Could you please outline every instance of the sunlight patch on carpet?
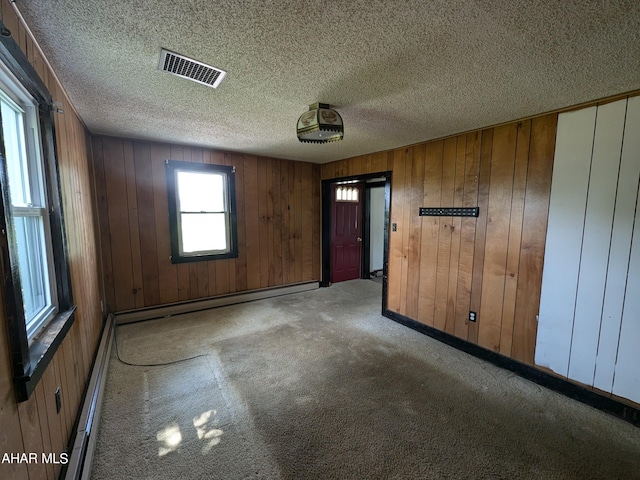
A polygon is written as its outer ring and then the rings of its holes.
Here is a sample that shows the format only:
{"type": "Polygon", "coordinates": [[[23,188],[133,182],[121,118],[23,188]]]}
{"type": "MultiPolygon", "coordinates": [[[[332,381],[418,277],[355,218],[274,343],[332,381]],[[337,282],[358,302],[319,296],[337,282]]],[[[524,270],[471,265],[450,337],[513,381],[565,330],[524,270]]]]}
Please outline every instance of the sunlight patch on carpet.
{"type": "Polygon", "coordinates": [[[209,410],[196,417],[193,420],[193,425],[196,430],[198,439],[203,443],[201,453],[205,455],[215,446],[219,444],[224,431],[214,427],[217,423],[216,417],[217,413],[216,410],[209,410]]]}
{"type": "Polygon", "coordinates": [[[182,441],[182,435],[178,424],[174,422],[158,432],[156,436],[157,440],[160,444],[158,450],[158,456],[161,457],[178,449],[182,441]]]}

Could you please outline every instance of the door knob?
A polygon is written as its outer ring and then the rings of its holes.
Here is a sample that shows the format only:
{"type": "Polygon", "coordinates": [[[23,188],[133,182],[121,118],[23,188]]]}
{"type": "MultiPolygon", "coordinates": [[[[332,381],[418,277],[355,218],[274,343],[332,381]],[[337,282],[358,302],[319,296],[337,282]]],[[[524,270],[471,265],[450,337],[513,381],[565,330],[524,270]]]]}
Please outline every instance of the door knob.
{"type": "Polygon", "coordinates": [[[361,237],[357,237],[357,241],[360,242],[362,242],[362,238],[361,237]]]}

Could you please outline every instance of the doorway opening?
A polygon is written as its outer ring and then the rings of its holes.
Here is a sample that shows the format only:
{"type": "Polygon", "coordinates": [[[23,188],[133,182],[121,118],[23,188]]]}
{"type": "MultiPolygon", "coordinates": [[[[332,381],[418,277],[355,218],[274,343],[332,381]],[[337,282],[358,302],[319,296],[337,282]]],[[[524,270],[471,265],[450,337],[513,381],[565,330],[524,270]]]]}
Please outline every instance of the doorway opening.
{"type": "Polygon", "coordinates": [[[391,189],[391,172],[379,173],[341,178],[322,181],[322,262],[320,286],[326,287],[333,283],[357,278],[366,279],[381,279],[383,286],[383,310],[386,306],[389,227],[391,189]]]}

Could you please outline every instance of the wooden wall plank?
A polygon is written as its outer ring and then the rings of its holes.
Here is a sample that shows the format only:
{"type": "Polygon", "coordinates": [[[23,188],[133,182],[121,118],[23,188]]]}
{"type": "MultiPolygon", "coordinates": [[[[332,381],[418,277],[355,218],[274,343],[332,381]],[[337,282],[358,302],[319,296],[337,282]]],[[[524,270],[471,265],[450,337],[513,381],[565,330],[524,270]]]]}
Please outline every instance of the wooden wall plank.
{"type": "Polygon", "coordinates": [[[393,201],[390,213],[390,220],[392,227],[389,233],[389,255],[388,278],[388,309],[402,314],[400,307],[401,298],[402,267],[403,251],[404,210],[406,198],[410,195],[409,189],[405,184],[405,167],[403,159],[403,149],[393,151],[395,168],[393,173],[392,180],[393,201]]]}
{"type": "Polygon", "coordinates": [[[269,158],[266,161],[266,171],[264,172],[266,189],[264,199],[261,199],[261,203],[266,204],[265,220],[266,218],[266,231],[267,235],[266,240],[267,263],[268,263],[266,270],[267,278],[267,285],[275,285],[275,272],[274,263],[275,259],[274,244],[274,225],[273,221],[274,211],[273,180],[273,159],[269,158]]]}
{"type": "Polygon", "coordinates": [[[259,254],[255,261],[259,262],[260,268],[260,287],[263,288],[267,287],[269,283],[269,267],[270,263],[269,254],[269,231],[271,226],[267,211],[269,199],[268,194],[267,175],[269,159],[258,157],[257,162],[258,202],[257,206],[259,241],[259,254]]]}
{"type": "Polygon", "coordinates": [[[508,243],[508,238],[516,144],[517,127],[513,124],[494,128],[491,180],[489,195],[488,217],[483,277],[481,307],[478,319],[479,325],[478,344],[494,351],[499,351],[502,320],[502,314],[508,243]]]}
{"type": "Polygon", "coordinates": [[[69,438],[70,433],[72,430],[76,412],[79,405],[74,405],[75,388],[72,365],[73,365],[71,358],[67,359],[68,353],[65,348],[68,341],[67,337],[56,353],[58,361],[58,369],[60,377],[59,385],[61,394],[61,401],[62,403],[61,412],[65,426],[65,438],[69,438]]]}
{"type": "Polygon", "coordinates": [[[365,173],[369,173],[373,172],[372,165],[372,156],[371,154],[367,154],[363,166],[363,168],[365,173]]]}
{"type": "Polygon", "coordinates": [[[132,290],[134,297],[134,308],[140,308],[144,306],[144,292],[141,254],[140,237],[138,213],[138,205],[136,188],[135,165],[132,141],[128,141],[123,144],[124,151],[124,155],[126,187],[126,195],[128,212],[129,224],[131,256],[132,280],[132,290]]]}
{"type": "MultiPolygon", "coordinates": [[[[445,330],[448,298],[448,293],[451,253],[452,231],[452,217],[439,216],[438,239],[436,277],[436,288],[434,322],[434,326],[440,330],[445,330]]],[[[454,136],[444,140],[443,164],[441,190],[441,207],[453,207],[455,184],[455,172],[457,153],[457,140],[454,136]]]]}
{"type": "Polygon", "coordinates": [[[322,179],[326,179],[333,178],[334,176],[335,168],[334,163],[326,163],[321,165],[321,175],[322,179]]]}
{"type": "Polygon", "coordinates": [[[313,167],[311,163],[301,164],[301,172],[302,176],[301,187],[301,198],[300,200],[302,220],[301,234],[302,238],[302,274],[301,281],[310,281],[318,278],[313,269],[313,259],[314,255],[312,233],[313,235],[313,223],[317,220],[312,214],[314,201],[312,197],[309,193],[313,193],[313,167]]]}
{"type": "Polygon", "coordinates": [[[289,239],[290,225],[290,216],[289,181],[289,174],[290,164],[282,161],[280,172],[280,210],[282,213],[281,238],[282,260],[282,266],[283,284],[287,284],[291,282],[291,277],[289,267],[291,256],[289,239]]]}
{"type": "MultiPolygon", "coordinates": [[[[488,218],[489,190],[491,170],[491,160],[493,145],[493,129],[482,131],[481,136],[480,159],[477,202],[479,210],[479,215],[477,219],[475,241],[474,243],[475,247],[473,266],[473,274],[470,301],[470,310],[478,314],[481,307],[483,277],[486,240],[486,234],[488,218]]],[[[468,342],[477,343],[478,339],[478,321],[469,323],[468,334],[468,342]]]]}
{"type": "MultiPolygon", "coordinates": [[[[48,421],[51,444],[51,452],[62,452],[66,444],[66,440],[63,431],[60,415],[57,413],[56,408],[54,393],[58,385],[55,374],[55,365],[51,365],[45,372],[41,380],[43,384],[45,394],[44,398],[47,418],[50,420],[48,421]]],[[[60,465],[55,465],[54,470],[56,479],[60,472],[60,465]]]]}
{"type": "Polygon", "coordinates": [[[587,188],[592,155],[593,137],[596,119],[596,106],[574,112],[563,114],[558,119],[554,166],[545,254],[535,363],[566,376],[568,372],[570,347],[574,316],[587,196],[587,188]]]}
{"type": "Polygon", "coordinates": [[[155,213],[156,244],[158,264],[159,296],[161,304],[177,302],[180,298],[177,271],[174,265],[170,263],[171,250],[170,245],[168,211],[168,202],[166,188],[166,168],[165,161],[171,158],[171,151],[168,145],[152,144],[150,152],[153,190],[153,202],[155,213]]]}
{"type": "MultiPolygon", "coordinates": [[[[303,235],[303,212],[302,208],[296,208],[294,212],[295,225],[294,230],[295,259],[294,268],[294,277],[296,282],[302,281],[303,275],[304,260],[303,255],[303,243],[302,239],[303,235]]],[[[303,190],[303,181],[302,177],[303,173],[303,168],[301,162],[294,162],[294,174],[293,197],[295,205],[302,206],[303,190]]]]}
{"type": "Polygon", "coordinates": [[[271,285],[283,285],[283,244],[282,240],[283,216],[283,211],[281,203],[281,166],[282,162],[278,159],[273,159],[271,169],[271,183],[270,192],[271,200],[270,204],[271,208],[269,214],[271,218],[272,228],[272,234],[270,238],[270,252],[271,256],[270,259],[271,263],[270,267],[272,274],[270,281],[271,285]]]}
{"type": "MultiPolygon", "coordinates": [[[[447,290],[447,302],[445,322],[445,331],[452,334],[455,332],[455,325],[457,321],[457,311],[456,313],[457,299],[458,275],[459,272],[462,218],[454,216],[451,220],[451,245],[449,265],[449,274],[447,290]]],[[[461,135],[456,138],[456,151],[455,170],[452,207],[461,207],[463,203],[465,174],[466,148],[466,135],[461,135]]]]}
{"type": "Polygon", "coordinates": [[[362,175],[365,173],[364,166],[366,163],[366,156],[357,156],[351,160],[350,165],[349,175],[362,175]]]}
{"type": "MultiPolygon", "coordinates": [[[[287,264],[288,280],[291,283],[296,282],[296,274],[295,265],[298,260],[298,253],[296,249],[296,216],[295,211],[290,208],[288,210],[288,228],[286,241],[288,250],[288,266],[287,264]]],[[[295,165],[291,162],[288,169],[288,175],[287,196],[289,205],[295,205],[295,165]]]]}
{"type": "Polygon", "coordinates": [[[385,157],[385,152],[378,152],[370,155],[370,159],[371,167],[370,173],[385,171],[382,165],[385,157]]]}
{"type": "Polygon", "coordinates": [[[230,272],[230,267],[228,259],[213,260],[212,263],[215,263],[215,286],[214,295],[222,295],[230,293],[231,289],[231,284],[229,276],[230,272]]]}
{"type": "Polygon", "coordinates": [[[247,288],[250,290],[260,288],[261,284],[260,264],[260,236],[258,218],[259,213],[258,174],[258,164],[256,156],[244,155],[245,209],[246,249],[247,263],[247,288]]]}
{"type": "Polygon", "coordinates": [[[522,235],[516,308],[511,357],[529,365],[534,365],[534,355],[537,347],[536,340],[538,325],[537,316],[540,309],[540,296],[542,281],[542,267],[545,256],[545,243],[550,197],[558,114],[551,114],[532,119],[529,160],[522,235]]]}
{"type": "Polygon", "coordinates": [[[404,200],[405,200],[403,212],[402,224],[404,225],[402,237],[402,252],[401,274],[399,279],[400,285],[400,313],[407,316],[407,308],[410,270],[409,261],[409,246],[412,227],[411,223],[412,213],[411,205],[412,193],[413,149],[409,148],[400,149],[405,172],[407,187],[404,200]]]}
{"type": "MultiPolygon", "coordinates": [[[[421,322],[431,326],[434,324],[436,285],[436,278],[438,255],[439,217],[422,217],[422,231],[421,236],[422,250],[420,258],[420,284],[418,314],[417,319],[421,322]]],[[[426,143],[425,154],[425,161],[423,186],[423,206],[428,207],[441,206],[441,188],[443,164],[444,141],[426,143]]],[[[391,197],[395,197],[394,190],[391,197]]]]}
{"type": "Polygon", "coordinates": [[[25,438],[24,449],[17,452],[10,453],[37,453],[39,457],[36,462],[29,462],[27,466],[29,478],[46,478],[48,474],[46,467],[39,456],[40,452],[45,452],[41,432],[39,413],[37,406],[36,396],[34,394],[29,400],[18,404],[18,409],[22,436],[25,438]]]}
{"type": "Polygon", "coordinates": [[[102,147],[102,139],[98,138],[92,142],[92,146],[95,186],[95,193],[97,208],[102,212],[98,217],[98,224],[100,232],[100,240],[104,248],[101,248],[102,266],[102,272],[104,287],[104,300],[107,307],[107,311],[111,311],[115,306],[115,287],[113,279],[113,273],[110,243],[110,237],[108,207],[104,166],[104,159],[102,147]]]}
{"type": "MultiPolygon", "coordinates": [[[[35,390],[34,394],[37,406],[40,425],[40,435],[42,442],[42,452],[53,452],[49,427],[49,420],[47,414],[43,382],[39,382],[35,390]]],[[[55,479],[55,470],[53,464],[46,464],[46,478],[51,480],[55,479]]]]}
{"type": "Polygon", "coordinates": [[[502,309],[502,320],[500,344],[500,353],[507,356],[511,356],[511,349],[513,338],[513,329],[515,321],[515,311],[516,305],[521,241],[523,225],[523,221],[529,151],[530,147],[531,120],[523,122],[519,122],[517,128],[517,144],[516,148],[511,207],[509,227],[505,282],[504,289],[504,297],[502,309]]]}
{"type": "MultiPolygon", "coordinates": [[[[160,303],[160,295],[155,217],[155,213],[152,169],[150,144],[144,142],[137,142],[133,144],[135,164],[136,193],[139,231],[139,243],[145,247],[140,249],[140,256],[142,275],[143,305],[155,305],[160,303]]],[[[105,277],[105,288],[112,288],[113,278],[105,277]]],[[[105,205],[101,205],[99,209],[109,208],[105,205]]],[[[98,138],[93,142],[102,140],[98,138]]]]}
{"type": "MultiPolygon", "coordinates": [[[[10,350],[8,343],[4,340],[7,336],[7,324],[4,313],[4,309],[0,309],[0,434],[0,451],[5,452],[25,452],[24,437],[21,428],[21,421],[15,399],[15,394],[13,386],[13,377],[11,369],[10,350]]],[[[20,463],[0,464],[3,478],[16,479],[28,478],[27,465],[20,463]]],[[[0,300],[4,303],[4,289],[0,289],[0,300]]]]}
{"type": "Polygon", "coordinates": [[[414,319],[418,317],[420,298],[422,238],[422,230],[423,218],[418,215],[419,209],[423,207],[424,195],[424,181],[426,158],[426,148],[424,144],[412,147],[411,182],[411,205],[409,213],[410,217],[410,222],[408,252],[407,293],[408,297],[407,304],[407,315],[414,319]]]}
{"type": "MultiPolygon", "coordinates": [[[[470,309],[472,280],[473,276],[473,265],[476,227],[477,219],[472,217],[465,217],[461,219],[460,248],[458,275],[456,314],[454,333],[458,337],[467,340],[469,332],[468,313],[470,309]]],[[[462,203],[462,207],[478,207],[478,186],[480,159],[481,136],[480,131],[466,135],[465,167],[464,178],[464,189],[462,203]]]]}
{"type": "MultiPolygon", "coordinates": [[[[625,303],[625,294],[630,296],[634,295],[628,287],[628,277],[633,274],[629,268],[633,240],[639,237],[633,237],[633,223],[629,219],[637,219],[637,205],[640,188],[640,136],[634,132],[640,132],[640,96],[628,99],[625,125],[618,180],[609,262],[598,346],[594,386],[605,391],[612,391],[623,315],[623,307],[625,303]]],[[[631,317],[632,309],[627,311],[627,322],[631,317]]]]}
{"type": "Polygon", "coordinates": [[[130,231],[129,224],[129,211],[127,203],[127,185],[125,167],[123,142],[112,138],[104,138],[103,143],[103,155],[110,160],[104,162],[106,194],[110,202],[110,207],[108,211],[111,254],[113,274],[119,280],[114,284],[115,300],[114,309],[119,310],[128,310],[135,307],[131,294],[134,287],[131,265],[130,231]]]}
{"type": "Polygon", "coordinates": [[[422,217],[418,216],[419,209],[423,206],[424,194],[424,176],[426,149],[424,145],[420,145],[412,148],[412,160],[409,173],[411,181],[411,187],[409,215],[409,233],[407,259],[407,296],[406,315],[412,318],[418,318],[420,294],[421,272],[421,259],[422,243],[421,239],[422,231],[422,217]]]}

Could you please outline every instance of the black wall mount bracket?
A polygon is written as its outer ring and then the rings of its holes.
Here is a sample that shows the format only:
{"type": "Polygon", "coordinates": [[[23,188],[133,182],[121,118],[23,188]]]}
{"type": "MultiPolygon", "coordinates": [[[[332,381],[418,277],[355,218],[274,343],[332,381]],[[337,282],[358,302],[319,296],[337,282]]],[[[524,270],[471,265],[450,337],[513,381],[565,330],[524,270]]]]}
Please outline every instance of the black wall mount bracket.
{"type": "Polygon", "coordinates": [[[431,208],[423,207],[419,209],[419,216],[438,216],[469,217],[479,217],[479,207],[437,207],[431,208]]]}

